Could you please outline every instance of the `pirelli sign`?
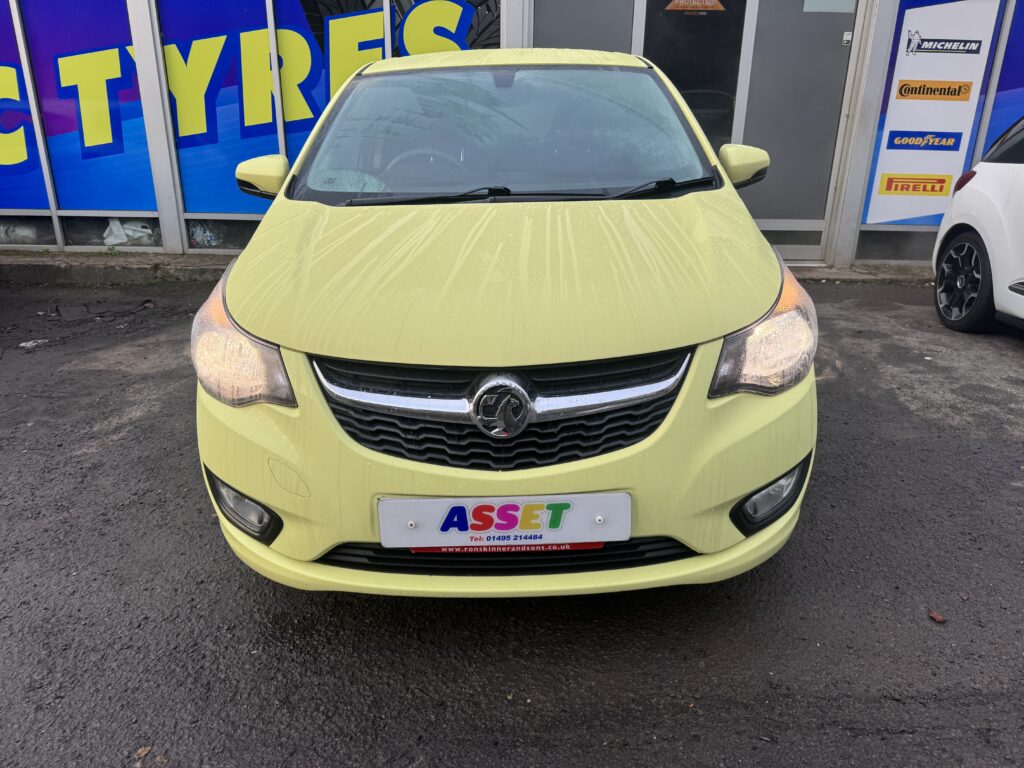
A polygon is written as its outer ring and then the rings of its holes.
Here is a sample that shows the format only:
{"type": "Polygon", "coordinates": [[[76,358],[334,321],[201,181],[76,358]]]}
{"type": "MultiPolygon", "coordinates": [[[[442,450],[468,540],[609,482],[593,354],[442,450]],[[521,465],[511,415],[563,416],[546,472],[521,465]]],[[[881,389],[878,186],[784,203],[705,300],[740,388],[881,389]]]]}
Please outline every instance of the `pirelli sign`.
{"type": "Polygon", "coordinates": [[[899,80],[896,95],[896,99],[956,101],[965,102],[970,100],[973,86],[971,82],[961,81],[905,80],[899,80]]]}
{"type": "Polygon", "coordinates": [[[879,194],[886,195],[941,196],[946,196],[949,192],[952,182],[952,175],[926,174],[882,174],[880,183],[879,194]]]}

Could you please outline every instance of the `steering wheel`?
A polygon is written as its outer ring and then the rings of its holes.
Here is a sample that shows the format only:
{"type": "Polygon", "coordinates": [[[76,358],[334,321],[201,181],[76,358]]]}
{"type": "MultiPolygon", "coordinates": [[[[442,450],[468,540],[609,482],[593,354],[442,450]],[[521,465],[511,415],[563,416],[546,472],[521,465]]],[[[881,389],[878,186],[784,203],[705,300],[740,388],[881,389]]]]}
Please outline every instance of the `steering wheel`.
{"type": "Polygon", "coordinates": [[[466,170],[459,160],[449,153],[429,148],[414,148],[402,152],[395,156],[384,168],[383,173],[388,173],[399,164],[407,162],[414,158],[422,156],[430,158],[439,158],[445,161],[451,166],[462,172],[466,170]]]}

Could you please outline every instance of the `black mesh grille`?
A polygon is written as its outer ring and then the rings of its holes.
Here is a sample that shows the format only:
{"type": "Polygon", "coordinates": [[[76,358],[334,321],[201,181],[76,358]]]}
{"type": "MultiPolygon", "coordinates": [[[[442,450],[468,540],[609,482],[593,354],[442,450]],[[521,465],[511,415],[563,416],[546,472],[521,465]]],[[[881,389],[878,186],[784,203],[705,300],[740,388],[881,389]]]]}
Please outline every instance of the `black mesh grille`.
{"type": "MultiPolygon", "coordinates": [[[[474,423],[455,423],[411,416],[387,414],[340,403],[327,397],[328,404],[343,429],[361,445],[387,455],[449,467],[501,471],[543,467],[597,456],[636,444],[653,434],[664,420],[678,395],[679,386],[664,396],[638,404],[594,414],[532,424],[514,438],[502,440],[487,436],[474,423]]],[[[656,382],[671,378],[682,364],[689,350],[677,350],[630,358],[552,366],[491,370],[418,366],[396,366],[316,358],[316,364],[329,384],[353,389],[428,397],[470,397],[474,384],[484,376],[496,372],[517,374],[528,381],[535,394],[550,396],[596,392],[656,382]]]]}
{"type": "Polygon", "coordinates": [[[340,545],[323,556],[318,563],[362,570],[415,575],[491,576],[552,574],[606,570],[658,564],[691,557],[697,553],[674,539],[665,537],[644,537],[621,542],[608,542],[603,548],[560,551],[463,553],[412,552],[405,549],[387,549],[377,544],[352,543],[340,545]]]}
{"type": "Polygon", "coordinates": [[[586,416],[533,424],[515,438],[499,441],[484,434],[473,424],[450,423],[378,413],[329,401],[329,406],[346,432],[362,445],[385,454],[438,465],[485,470],[513,470],[545,466],[592,457],[635,444],[652,434],[664,419],[676,398],[673,394],[633,407],[586,416]]]}

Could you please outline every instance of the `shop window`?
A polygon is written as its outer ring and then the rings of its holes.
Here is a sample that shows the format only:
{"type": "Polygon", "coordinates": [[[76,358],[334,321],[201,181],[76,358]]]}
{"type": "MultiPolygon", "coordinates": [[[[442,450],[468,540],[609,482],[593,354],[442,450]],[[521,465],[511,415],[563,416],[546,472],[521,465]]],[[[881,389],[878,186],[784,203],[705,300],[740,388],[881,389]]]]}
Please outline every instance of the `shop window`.
{"type": "Polygon", "coordinates": [[[500,47],[500,0],[392,0],[394,16],[393,53],[397,56],[436,52],[500,47]]]}
{"type": "MultiPolygon", "coordinates": [[[[282,96],[287,152],[292,162],[296,159],[314,124],[331,97],[355,71],[366,64],[385,58],[383,0],[275,0],[274,9],[281,63],[282,96]]],[[[392,53],[396,56],[418,53],[475,48],[496,48],[500,46],[500,0],[392,0],[392,53]]]]}
{"type": "Polygon", "coordinates": [[[56,239],[52,219],[48,216],[44,217],[12,216],[0,216],[0,245],[56,245],[56,239]]]}
{"type": "Polygon", "coordinates": [[[265,213],[269,203],[238,191],[234,176],[235,167],[245,159],[279,152],[266,9],[264,0],[234,0],[229,3],[212,3],[207,0],[159,0],[158,10],[185,212],[197,213],[265,213]]]}
{"type": "Polygon", "coordinates": [[[767,241],[772,245],[797,246],[817,246],[821,244],[822,235],[822,231],[796,230],[767,230],[762,232],[767,241]]]}
{"type": "Polygon", "coordinates": [[[1013,17],[1004,21],[1010,24],[1000,75],[995,91],[988,131],[985,141],[986,152],[1011,126],[1024,117],[1024,3],[1017,1],[1013,17]]]}
{"type": "Polygon", "coordinates": [[[33,126],[25,80],[19,60],[19,53],[9,4],[0,2],[0,208],[31,209],[45,209],[49,208],[33,126]]]}
{"type": "Polygon", "coordinates": [[[384,17],[382,0],[275,0],[274,7],[279,53],[282,63],[282,97],[287,153],[292,162],[296,159],[310,133],[315,122],[331,97],[355,71],[365,64],[382,59],[384,55],[384,17]]]}
{"type": "Polygon", "coordinates": [[[20,3],[58,204],[61,208],[79,210],[155,210],[156,202],[137,80],[125,0],[51,0],[20,3]]]}
{"type": "Polygon", "coordinates": [[[241,250],[248,244],[258,225],[258,221],[246,220],[199,220],[191,219],[187,221],[188,241],[188,248],[197,250],[208,249],[241,250]]]}
{"type": "Polygon", "coordinates": [[[163,245],[159,224],[157,218],[120,217],[61,217],[66,244],[76,246],[95,246],[112,248],[127,247],[157,247],[163,245]]]}
{"type": "Polygon", "coordinates": [[[665,72],[682,94],[715,149],[731,140],[737,90],[746,0],[731,0],[721,3],[685,0],[647,0],[644,54],[665,72]]]}

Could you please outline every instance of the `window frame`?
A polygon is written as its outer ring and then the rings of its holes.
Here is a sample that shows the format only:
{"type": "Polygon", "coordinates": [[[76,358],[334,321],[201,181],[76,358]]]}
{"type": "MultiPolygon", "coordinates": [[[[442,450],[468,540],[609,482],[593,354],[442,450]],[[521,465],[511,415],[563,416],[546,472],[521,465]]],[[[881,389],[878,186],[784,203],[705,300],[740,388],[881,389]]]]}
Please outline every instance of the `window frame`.
{"type": "Polygon", "coordinates": [[[1024,164],[1024,116],[1005,131],[993,144],[980,161],[984,163],[1007,164],[1024,164]],[[1004,155],[1012,150],[1021,153],[1021,159],[1003,159],[1004,155]]]}

